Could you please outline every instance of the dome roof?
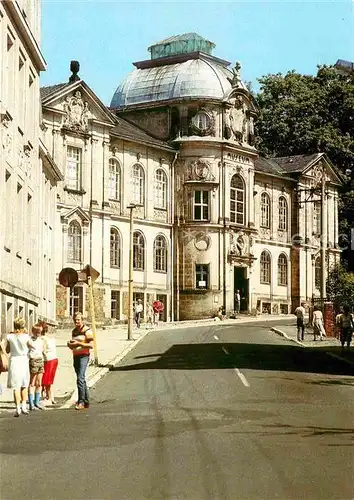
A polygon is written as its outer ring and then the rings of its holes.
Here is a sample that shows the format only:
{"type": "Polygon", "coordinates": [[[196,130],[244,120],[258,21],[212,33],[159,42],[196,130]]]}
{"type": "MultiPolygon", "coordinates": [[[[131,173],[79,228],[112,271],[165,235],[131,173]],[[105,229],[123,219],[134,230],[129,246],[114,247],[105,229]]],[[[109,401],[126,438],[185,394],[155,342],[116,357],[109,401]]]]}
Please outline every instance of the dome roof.
{"type": "MultiPolygon", "coordinates": [[[[230,81],[234,79],[234,73],[227,68],[231,64],[210,54],[214,44],[196,34],[187,34],[176,37],[171,37],[148,48],[152,54],[152,59],[135,63],[136,69],[130,73],[118,87],[113,96],[110,108],[119,109],[132,106],[171,100],[207,98],[222,99],[232,88],[230,81]]],[[[245,85],[240,80],[238,84],[240,88],[246,89],[245,85]]]]}

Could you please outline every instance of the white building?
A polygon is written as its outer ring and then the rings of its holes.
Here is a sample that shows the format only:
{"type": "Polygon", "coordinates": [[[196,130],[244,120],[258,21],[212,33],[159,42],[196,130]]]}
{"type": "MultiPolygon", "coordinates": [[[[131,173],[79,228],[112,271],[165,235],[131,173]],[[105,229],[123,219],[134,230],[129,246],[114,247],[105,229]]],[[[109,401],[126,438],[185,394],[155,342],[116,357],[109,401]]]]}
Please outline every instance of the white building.
{"type": "Polygon", "coordinates": [[[0,1],[0,178],[0,295],[1,333],[12,330],[14,316],[24,316],[30,327],[39,317],[54,323],[55,319],[54,233],[56,193],[56,186],[61,176],[41,140],[39,94],[39,73],[45,69],[45,62],[40,50],[40,0],[0,1]]]}

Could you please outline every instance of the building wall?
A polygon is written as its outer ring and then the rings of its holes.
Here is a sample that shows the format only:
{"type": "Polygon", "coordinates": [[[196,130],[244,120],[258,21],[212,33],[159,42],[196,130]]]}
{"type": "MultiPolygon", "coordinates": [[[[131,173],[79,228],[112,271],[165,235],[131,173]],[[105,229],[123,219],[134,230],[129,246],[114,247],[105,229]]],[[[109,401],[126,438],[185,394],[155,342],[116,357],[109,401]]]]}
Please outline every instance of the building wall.
{"type": "Polygon", "coordinates": [[[39,317],[55,322],[55,312],[54,283],[51,273],[53,244],[53,205],[55,201],[56,179],[50,181],[39,155],[40,120],[39,93],[39,75],[46,65],[39,50],[40,32],[40,1],[6,2],[1,1],[0,6],[0,115],[1,119],[0,128],[0,210],[2,215],[0,223],[0,281],[1,327],[2,333],[11,330],[14,317],[18,315],[24,316],[30,326],[39,317]],[[32,42],[31,35],[36,40],[37,46],[32,42]]]}

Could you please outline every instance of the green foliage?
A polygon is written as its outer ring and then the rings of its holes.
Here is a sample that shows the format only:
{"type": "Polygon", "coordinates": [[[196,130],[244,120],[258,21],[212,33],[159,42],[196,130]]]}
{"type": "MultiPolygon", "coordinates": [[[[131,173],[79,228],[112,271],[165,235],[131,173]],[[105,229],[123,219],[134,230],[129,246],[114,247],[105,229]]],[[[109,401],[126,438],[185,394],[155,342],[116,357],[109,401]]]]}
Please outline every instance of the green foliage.
{"type": "Polygon", "coordinates": [[[259,79],[261,85],[259,93],[255,96],[260,109],[260,117],[256,125],[257,146],[261,154],[267,157],[272,156],[283,156],[321,152],[325,152],[336,167],[343,175],[349,167],[352,171],[352,182],[349,178],[341,193],[339,208],[340,231],[349,233],[349,228],[354,225],[354,74],[346,75],[341,75],[332,66],[318,66],[317,75],[313,76],[300,74],[293,71],[288,72],[285,76],[279,73],[266,75],[259,79]]]}
{"type": "Polygon", "coordinates": [[[347,304],[353,311],[354,307],[354,273],[347,271],[343,266],[339,265],[330,271],[328,276],[326,288],[327,290],[327,296],[334,304],[336,309],[338,310],[340,306],[347,304]]]}

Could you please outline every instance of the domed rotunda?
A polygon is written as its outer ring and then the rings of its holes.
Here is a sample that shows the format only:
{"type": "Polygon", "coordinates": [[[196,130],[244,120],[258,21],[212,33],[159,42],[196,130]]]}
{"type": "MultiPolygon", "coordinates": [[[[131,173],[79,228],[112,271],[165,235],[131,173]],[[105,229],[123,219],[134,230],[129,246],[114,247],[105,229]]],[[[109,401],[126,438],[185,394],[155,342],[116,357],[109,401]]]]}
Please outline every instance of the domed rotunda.
{"type": "MultiPolygon", "coordinates": [[[[195,33],[189,33],[170,37],[149,47],[152,59],[134,63],[136,69],[128,75],[118,87],[111,101],[111,108],[118,110],[138,105],[185,99],[222,99],[230,92],[235,74],[229,69],[230,63],[211,55],[215,44],[209,41],[195,33]]],[[[238,84],[240,88],[247,88],[239,79],[238,84]]]]}

